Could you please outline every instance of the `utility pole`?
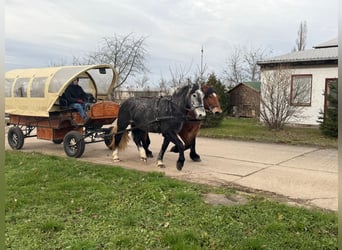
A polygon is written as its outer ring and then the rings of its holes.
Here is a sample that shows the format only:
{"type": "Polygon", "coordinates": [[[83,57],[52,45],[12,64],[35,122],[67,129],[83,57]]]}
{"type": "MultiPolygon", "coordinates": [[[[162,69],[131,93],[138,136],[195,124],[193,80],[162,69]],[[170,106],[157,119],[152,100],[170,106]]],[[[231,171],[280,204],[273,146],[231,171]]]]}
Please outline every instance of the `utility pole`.
{"type": "Polygon", "coordinates": [[[203,81],[203,46],[202,44],[201,53],[201,60],[200,75],[200,80],[203,81]]]}

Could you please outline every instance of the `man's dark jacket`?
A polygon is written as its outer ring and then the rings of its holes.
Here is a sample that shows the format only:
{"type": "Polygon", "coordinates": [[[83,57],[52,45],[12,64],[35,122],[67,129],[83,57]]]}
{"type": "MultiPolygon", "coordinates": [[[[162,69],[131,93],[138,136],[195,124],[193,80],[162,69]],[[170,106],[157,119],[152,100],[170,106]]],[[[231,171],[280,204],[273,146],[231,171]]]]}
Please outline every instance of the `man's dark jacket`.
{"type": "Polygon", "coordinates": [[[78,85],[71,83],[67,88],[64,93],[64,95],[69,105],[72,103],[74,103],[78,102],[77,100],[81,99],[82,101],[87,102],[88,102],[88,94],[84,92],[84,90],[78,85]]]}

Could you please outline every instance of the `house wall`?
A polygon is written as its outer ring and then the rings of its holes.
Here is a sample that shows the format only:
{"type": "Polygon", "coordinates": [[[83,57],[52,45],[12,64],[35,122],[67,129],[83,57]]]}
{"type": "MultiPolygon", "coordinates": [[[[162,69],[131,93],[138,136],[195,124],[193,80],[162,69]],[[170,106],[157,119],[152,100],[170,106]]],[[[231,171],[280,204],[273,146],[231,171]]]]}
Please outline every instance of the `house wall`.
{"type": "MultiPolygon", "coordinates": [[[[311,101],[311,105],[303,108],[300,115],[300,118],[295,118],[288,121],[293,124],[318,125],[318,118],[320,114],[324,109],[324,96],[326,79],[331,78],[338,78],[338,69],[337,65],[327,65],[322,66],[298,66],[293,69],[293,74],[312,74],[312,86],[311,101]]],[[[263,74],[268,70],[264,69],[261,72],[261,94],[264,80],[263,74]]]]}

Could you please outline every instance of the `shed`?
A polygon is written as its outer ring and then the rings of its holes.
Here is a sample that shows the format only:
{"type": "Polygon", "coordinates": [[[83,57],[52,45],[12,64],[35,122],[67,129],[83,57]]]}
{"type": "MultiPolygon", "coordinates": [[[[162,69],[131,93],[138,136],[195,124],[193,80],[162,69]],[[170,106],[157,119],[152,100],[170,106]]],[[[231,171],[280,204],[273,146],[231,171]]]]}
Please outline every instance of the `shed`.
{"type": "Polygon", "coordinates": [[[229,108],[233,116],[240,117],[248,117],[250,118],[259,117],[260,111],[260,82],[244,82],[246,83],[241,83],[236,86],[228,91],[229,101],[229,108]]]}

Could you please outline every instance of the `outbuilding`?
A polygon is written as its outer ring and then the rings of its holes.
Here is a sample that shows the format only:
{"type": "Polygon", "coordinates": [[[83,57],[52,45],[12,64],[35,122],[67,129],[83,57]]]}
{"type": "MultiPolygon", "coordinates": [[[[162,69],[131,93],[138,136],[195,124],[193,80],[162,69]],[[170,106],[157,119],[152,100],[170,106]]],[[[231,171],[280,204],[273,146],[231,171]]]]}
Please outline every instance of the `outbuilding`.
{"type": "Polygon", "coordinates": [[[232,116],[239,117],[246,117],[250,118],[259,117],[260,111],[260,82],[245,82],[237,85],[233,88],[228,91],[229,107],[230,113],[231,111],[232,116]]]}

